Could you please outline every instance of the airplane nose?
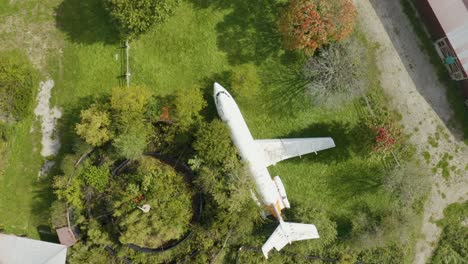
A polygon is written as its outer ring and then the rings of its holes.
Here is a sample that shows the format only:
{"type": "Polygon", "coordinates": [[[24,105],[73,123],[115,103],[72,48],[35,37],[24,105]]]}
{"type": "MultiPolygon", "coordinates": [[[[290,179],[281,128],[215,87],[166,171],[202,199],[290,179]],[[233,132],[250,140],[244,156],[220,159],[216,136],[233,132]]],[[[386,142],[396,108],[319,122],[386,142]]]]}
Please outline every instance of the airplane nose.
{"type": "Polygon", "coordinates": [[[214,88],[213,93],[214,91],[214,96],[216,96],[219,92],[224,91],[226,91],[224,87],[222,87],[219,83],[215,82],[214,84],[214,88]]]}

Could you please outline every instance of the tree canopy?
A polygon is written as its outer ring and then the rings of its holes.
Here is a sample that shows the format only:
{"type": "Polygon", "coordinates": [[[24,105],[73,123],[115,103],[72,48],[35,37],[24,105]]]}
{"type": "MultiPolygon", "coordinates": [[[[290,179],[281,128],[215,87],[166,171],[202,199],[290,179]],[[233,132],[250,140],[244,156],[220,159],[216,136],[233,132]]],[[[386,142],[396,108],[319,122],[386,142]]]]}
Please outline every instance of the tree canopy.
{"type": "Polygon", "coordinates": [[[346,38],[353,31],[356,12],[355,6],[351,0],[291,0],[280,18],[280,30],[283,36],[283,41],[286,48],[293,50],[303,50],[307,53],[311,54],[317,49],[328,43],[333,42],[340,41],[346,38]]]}
{"type": "Polygon", "coordinates": [[[305,78],[309,83],[306,85],[307,91],[312,97],[313,102],[318,105],[336,107],[344,103],[348,102],[361,96],[368,90],[369,84],[368,70],[370,66],[368,51],[365,47],[364,41],[357,36],[353,36],[348,39],[340,43],[333,44],[319,50],[316,55],[310,58],[304,67],[304,74],[305,78]]]}
{"type": "Polygon", "coordinates": [[[134,38],[147,31],[155,24],[163,22],[170,16],[181,0],[140,0],[136,1],[132,0],[103,0],[106,7],[110,14],[110,15],[115,22],[122,37],[127,37],[134,38]]]}
{"type": "Polygon", "coordinates": [[[200,121],[202,117],[201,118],[200,112],[207,104],[199,87],[193,86],[184,89],[180,89],[176,92],[175,97],[174,103],[176,110],[177,116],[177,120],[178,124],[181,129],[185,130],[189,129],[191,125],[195,123],[200,121]]]}
{"type": "Polygon", "coordinates": [[[75,130],[78,135],[83,138],[86,142],[92,146],[100,146],[107,142],[112,138],[112,134],[110,128],[111,121],[109,113],[107,110],[101,110],[97,104],[94,104],[89,108],[81,111],[80,115],[81,119],[80,123],[75,125],[75,130]]]}
{"type": "Polygon", "coordinates": [[[130,243],[145,247],[156,248],[173,239],[177,239],[187,232],[192,213],[191,193],[181,174],[177,173],[173,168],[151,157],[143,157],[139,159],[139,165],[133,173],[124,176],[125,180],[129,184],[125,187],[115,196],[114,205],[114,214],[117,218],[122,233],[119,239],[123,244],[130,243]],[[148,203],[151,207],[150,212],[144,213],[135,206],[141,206],[148,203]]]}

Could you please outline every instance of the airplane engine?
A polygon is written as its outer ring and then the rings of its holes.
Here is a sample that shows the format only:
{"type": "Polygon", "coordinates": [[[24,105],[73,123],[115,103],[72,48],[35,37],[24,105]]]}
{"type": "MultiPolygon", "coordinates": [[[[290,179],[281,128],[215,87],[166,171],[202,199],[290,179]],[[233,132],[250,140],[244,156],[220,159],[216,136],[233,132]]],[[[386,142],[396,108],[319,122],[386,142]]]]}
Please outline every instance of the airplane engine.
{"type": "Polygon", "coordinates": [[[284,208],[290,208],[290,206],[285,189],[283,184],[279,176],[275,176],[273,179],[274,182],[277,188],[279,195],[280,195],[282,204],[284,208]]]}

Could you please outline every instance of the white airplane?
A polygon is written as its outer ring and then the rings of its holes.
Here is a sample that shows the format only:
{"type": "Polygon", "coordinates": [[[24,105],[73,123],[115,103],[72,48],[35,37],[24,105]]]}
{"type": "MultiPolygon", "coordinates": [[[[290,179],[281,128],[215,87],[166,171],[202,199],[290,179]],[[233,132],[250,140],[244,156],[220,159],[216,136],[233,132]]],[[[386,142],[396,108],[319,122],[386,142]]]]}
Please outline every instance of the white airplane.
{"type": "MultiPolygon", "coordinates": [[[[291,223],[284,221],[281,214],[281,210],[290,206],[285,189],[279,176],[275,176],[272,180],[267,167],[273,165],[280,161],[294,157],[326,149],[336,147],[332,138],[315,138],[281,139],[254,140],[240,111],[236,103],[230,94],[219,83],[214,83],[214,98],[218,113],[221,119],[228,125],[233,143],[238,149],[241,157],[247,164],[249,170],[255,182],[257,191],[260,195],[263,203],[271,214],[279,221],[279,225],[274,232],[262,247],[262,251],[265,257],[268,258],[268,253],[273,247],[279,252],[287,243],[291,244],[294,241],[319,238],[318,232],[315,226],[311,224],[291,223]]],[[[260,205],[254,194],[252,193],[255,201],[260,205]]]]}

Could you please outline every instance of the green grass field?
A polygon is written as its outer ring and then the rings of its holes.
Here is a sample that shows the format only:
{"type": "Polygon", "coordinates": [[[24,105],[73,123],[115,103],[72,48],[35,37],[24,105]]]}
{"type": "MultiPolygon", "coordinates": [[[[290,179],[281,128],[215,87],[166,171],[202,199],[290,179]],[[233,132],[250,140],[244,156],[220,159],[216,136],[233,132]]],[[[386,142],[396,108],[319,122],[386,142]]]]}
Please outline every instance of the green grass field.
{"type": "MultiPolygon", "coordinates": [[[[399,209],[390,194],[381,189],[382,180],[386,173],[380,159],[373,158],[364,147],[370,139],[360,136],[366,133],[361,124],[361,119],[366,110],[359,103],[351,103],[332,109],[314,107],[294,79],[294,69],[304,61],[296,55],[282,50],[279,35],[276,29],[278,6],[275,0],[249,1],[236,0],[231,2],[194,0],[183,2],[172,17],[165,23],[130,43],[131,85],[147,85],[156,95],[167,95],[194,84],[204,88],[208,105],[206,112],[207,119],[214,118],[216,114],[211,96],[213,82],[217,81],[229,88],[225,76],[234,64],[249,62],[255,63],[262,77],[263,83],[259,96],[249,100],[237,100],[255,138],[300,137],[332,136],[338,146],[334,149],[283,162],[271,168],[271,175],[281,175],[293,207],[297,202],[308,203],[325,212],[338,224],[338,234],[340,238],[348,238],[350,231],[352,217],[358,213],[380,215],[399,209]]],[[[121,46],[104,10],[95,0],[65,0],[61,2],[50,1],[50,5],[56,4],[57,17],[52,18],[63,36],[62,57],[57,54],[48,57],[47,72],[56,83],[51,102],[61,108],[64,114],[59,125],[59,132],[62,142],[62,154],[69,152],[74,138],[74,125],[78,120],[79,110],[89,103],[91,99],[106,93],[121,83],[121,46]]],[[[43,187],[36,179],[42,160],[39,155],[40,145],[38,133],[28,134],[33,118],[12,128],[8,164],[0,180],[0,225],[10,232],[37,237],[36,226],[49,224],[47,206],[53,198],[50,194],[50,186],[43,187]]],[[[378,74],[373,68],[368,71],[372,86],[378,91],[378,74]]],[[[4,0],[0,5],[0,14],[15,12],[4,0]]]]}
{"type": "MultiPolygon", "coordinates": [[[[32,112],[28,116],[20,122],[4,124],[6,142],[2,149],[0,156],[2,160],[0,164],[0,227],[4,232],[30,236],[36,238],[50,239],[48,225],[49,213],[48,209],[52,198],[52,192],[49,181],[47,177],[39,177],[39,173],[44,159],[40,156],[41,146],[40,124],[34,118],[32,112]]],[[[21,50],[13,50],[4,53],[19,63],[29,64],[28,60],[21,50]]],[[[34,87],[38,87],[37,78],[34,78],[34,87]]]]}

